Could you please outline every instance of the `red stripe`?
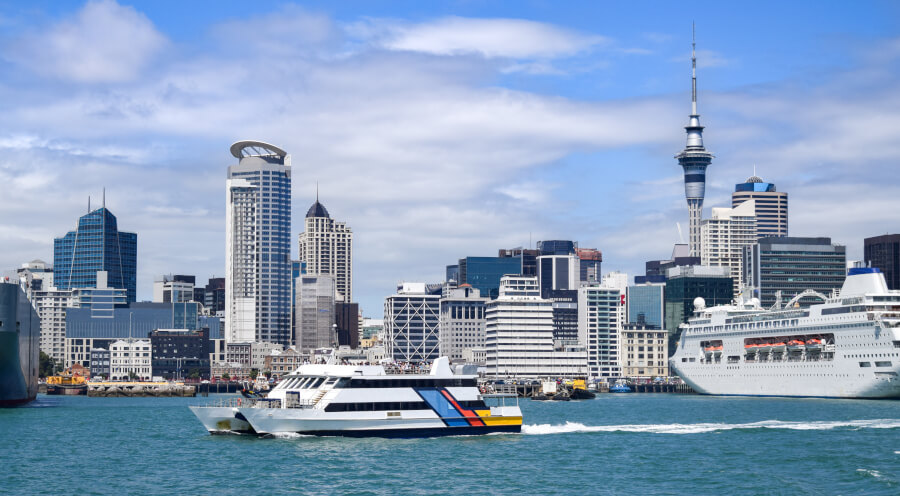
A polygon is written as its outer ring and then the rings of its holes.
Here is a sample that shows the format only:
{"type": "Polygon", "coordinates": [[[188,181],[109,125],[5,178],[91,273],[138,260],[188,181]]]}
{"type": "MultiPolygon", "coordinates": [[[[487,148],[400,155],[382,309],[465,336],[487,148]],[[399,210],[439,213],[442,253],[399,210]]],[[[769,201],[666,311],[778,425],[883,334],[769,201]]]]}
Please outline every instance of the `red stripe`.
{"type": "Polygon", "coordinates": [[[441,389],[442,395],[466,418],[470,425],[475,426],[485,426],[484,422],[479,418],[477,414],[470,410],[463,409],[447,390],[441,389]]]}

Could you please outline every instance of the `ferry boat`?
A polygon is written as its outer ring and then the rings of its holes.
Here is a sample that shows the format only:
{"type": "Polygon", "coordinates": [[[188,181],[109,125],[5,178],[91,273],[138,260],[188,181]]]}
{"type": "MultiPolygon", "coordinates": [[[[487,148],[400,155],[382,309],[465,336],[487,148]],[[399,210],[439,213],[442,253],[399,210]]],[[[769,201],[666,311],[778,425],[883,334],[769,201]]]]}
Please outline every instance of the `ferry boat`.
{"type": "Polygon", "coordinates": [[[872,268],[850,269],[839,295],[830,297],[808,290],[798,295],[783,308],[762,309],[756,299],[707,308],[702,298],[695,299],[695,316],[681,326],[682,336],[670,361],[671,370],[700,394],[853,398],[899,398],[900,392],[900,291],[888,289],[883,274],[872,268]],[[792,307],[800,298],[813,294],[824,301],[804,309],[792,307]]]}
{"type": "Polygon", "coordinates": [[[190,407],[210,433],[248,433],[262,436],[285,433],[331,436],[372,437],[430,437],[450,435],[475,435],[499,432],[521,432],[522,415],[515,396],[479,394],[475,375],[457,375],[452,373],[446,356],[435,360],[427,374],[412,374],[378,365],[303,365],[286,377],[263,399],[234,398],[229,404],[190,407]]]}
{"type": "Polygon", "coordinates": [[[0,282],[0,407],[15,406],[27,403],[35,399],[38,391],[38,379],[40,332],[40,319],[18,284],[0,282]]]}

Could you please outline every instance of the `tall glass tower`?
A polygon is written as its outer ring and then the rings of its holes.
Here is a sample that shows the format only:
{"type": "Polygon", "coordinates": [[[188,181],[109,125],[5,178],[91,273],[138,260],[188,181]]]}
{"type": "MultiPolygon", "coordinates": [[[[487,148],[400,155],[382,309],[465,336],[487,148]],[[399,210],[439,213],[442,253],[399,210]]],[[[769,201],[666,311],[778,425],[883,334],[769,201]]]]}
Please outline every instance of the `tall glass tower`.
{"type": "Polygon", "coordinates": [[[700,226],[705,190],[705,182],[706,170],[713,158],[713,154],[707,151],[703,145],[702,134],[704,127],[700,125],[697,102],[696,65],[695,42],[692,42],[692,112],[689,119],[689,124],[685,127],[687,134],[687,141],[685,149],[675,156],[684,171],[685,193],[689,211],[689,246],[691,256],[700,257],[700,226]]]}
{"type": "Polygon", "coordinates": [[[61,290],[77,288],[97,288],[97,271],[107,271],[107,287],[126,290],[126,302],[136,301],[136,255],[137,237],[136,233],[118,231],[116,217],[104,206],[81,217],[76,230],[69,232],[63,237],[54,239],[54,285],[61,290]]]}
{"type": "Polygon", "coordinates": [[[228,168],[226,186],[227,197],[226,214],[226,283],[225,334],[227,342],[265,342],[291,345],[291,271],[290,248],[291,210],[291,177],[290,156],[278,147],[257,141],[242,141],[231,145],[230,152],[240,162],[228,168]]]}

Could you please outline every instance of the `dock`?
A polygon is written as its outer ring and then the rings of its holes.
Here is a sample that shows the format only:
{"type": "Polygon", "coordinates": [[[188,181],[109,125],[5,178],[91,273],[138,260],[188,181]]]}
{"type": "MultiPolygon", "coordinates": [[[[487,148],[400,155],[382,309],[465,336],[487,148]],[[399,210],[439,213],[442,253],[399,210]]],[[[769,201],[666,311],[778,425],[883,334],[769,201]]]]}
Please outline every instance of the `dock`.
{"type": "Polygon", "coordinates": [[[87,393],[88,397],[193,397],[197,394],[195,386],[179,383],[157,382],[92,382],[88,384],[88,389],[87,393]]]}
{"type": "MultiPolygon", "coordinates": [[[[688,385],[683,383],[644,383],[636,384],[628,383],[634,393],[659,393],[682,394],[696,394],[694,390],[688,385]]],[[[521,398],[529,398],[543,394],[542,384],[497,384],[488,382],[484,384],[493,390],[493,392],[501,394],[514,394],[521,398]]],[[[600,394],[609,393],[609,385],[604,383],[600,383],[597,388],[589,391],[600,394]]],[[[561,383],[558,387],[560,392],[571,390],[571,387],[561,383]]]]}

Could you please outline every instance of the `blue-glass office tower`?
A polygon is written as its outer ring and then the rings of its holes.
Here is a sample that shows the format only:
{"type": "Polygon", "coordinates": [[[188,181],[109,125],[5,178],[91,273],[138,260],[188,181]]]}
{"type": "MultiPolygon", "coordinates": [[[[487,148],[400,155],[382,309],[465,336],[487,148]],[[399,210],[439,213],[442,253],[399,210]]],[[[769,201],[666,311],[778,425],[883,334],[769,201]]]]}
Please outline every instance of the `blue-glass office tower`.
{"type": "Polygon", "coordinates": [[[627,317],[628,323],[643,325],[650,329],[661,329],[664,324],[664,315],[665,301],[664,297],[665,289],[665,284],[654,284],[638,284],[627,287],[627,294],[626,298],[627,306],[627,317]]]}
{"type": "Polygon", "coordinates": [[[93,288],[97,286],[97,271],[107,271],[107,287],[125,289],[127,302],[134,302],[136,298],[136,272],[137,234],[118,230],[116,217],[104,206],[81,217],[76,230],[68,233],[64,237],[54,239],[54,284],[58,289],[93,288]]]}
{"type": "Polygon", "coordinates": [[[505,275],[519,275],[521,270],[520,260],[516,258],[494,257],[467,257],[459,260],[459,285],[468,284],[479,290],[481,295],[494,299],[498,297],[499,293],[500,279],[505,275]]]}

